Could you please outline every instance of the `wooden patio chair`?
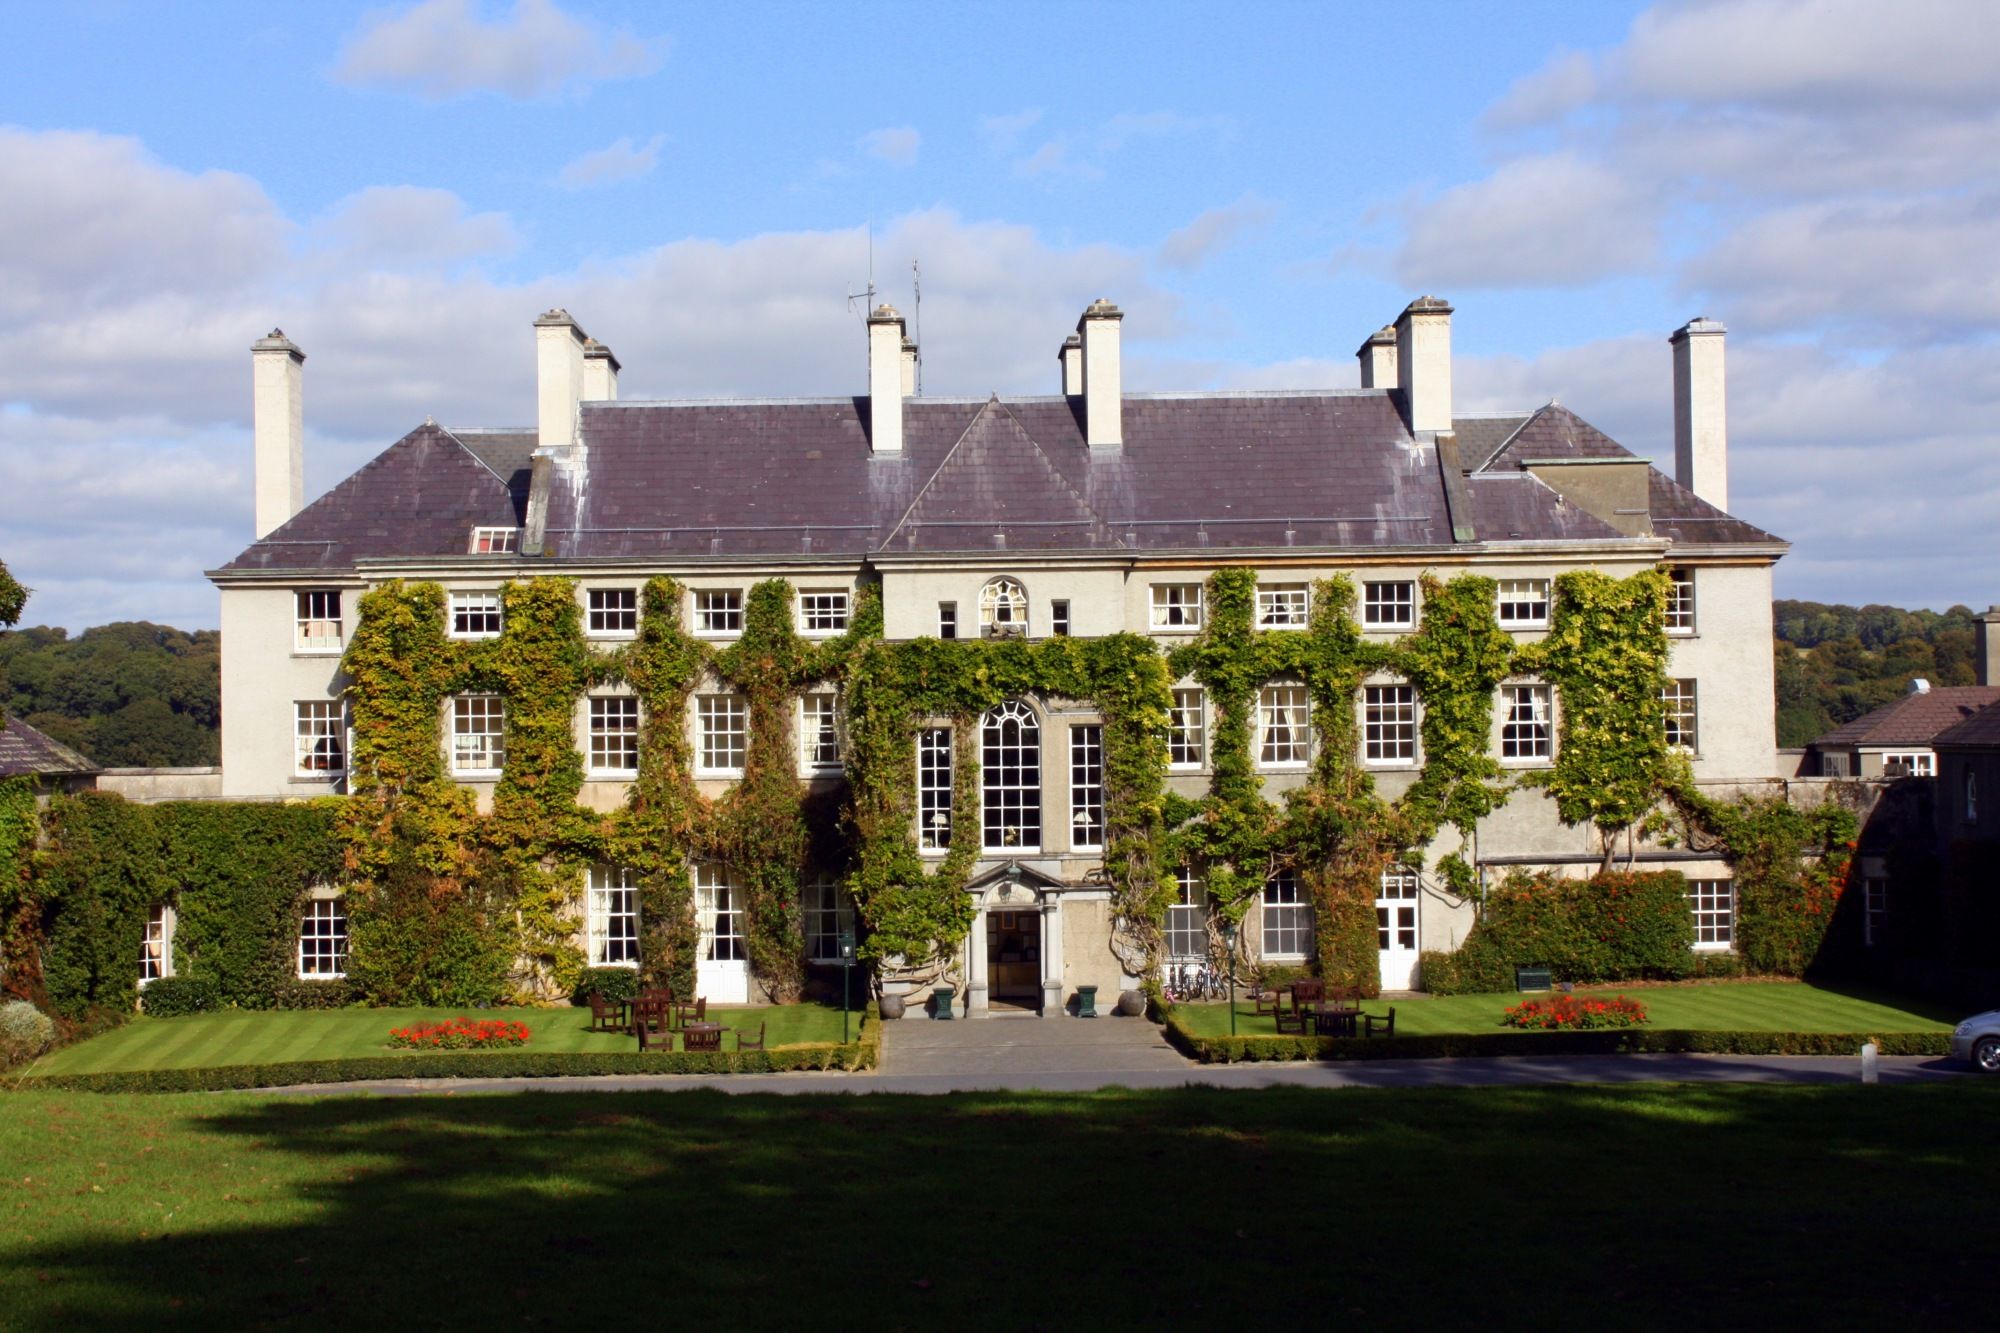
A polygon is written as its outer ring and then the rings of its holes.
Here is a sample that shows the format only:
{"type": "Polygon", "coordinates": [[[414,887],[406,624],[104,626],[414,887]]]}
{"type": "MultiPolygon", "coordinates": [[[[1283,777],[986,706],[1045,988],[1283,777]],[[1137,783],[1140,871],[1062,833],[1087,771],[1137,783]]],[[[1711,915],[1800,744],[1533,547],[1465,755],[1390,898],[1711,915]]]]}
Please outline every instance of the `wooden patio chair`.
{"type": "Polygon", "coordinates": [[[1289,1033],[1303,1036],[1305,1031],[1306,1017],[1305,1012],[1295,1007],[1289,1010],[1280,1007],[1274,1011],[1273,1016],[1278,1033],[1282,1035],[1289,1033]]]}
{"type": "Polygon", "coordinates": [[[1266,989],[1252,992],[1250,996],[1253,1002],[1255,1016],[1268,1016],[1281,1012],[1284,1006],[1284,992],[1276,989],[1266,989]]]}
{"type": "Polygon", "coordinates": [[[721,1039],[722,1029],[717,1028],[684,1028],[682,1033],[683,1049],[689,1052],[720,1052],[722,1048],[721,1039]]]}
{"type": "Polygon", "coordinates": [[[1362,1035],[1366,1037],[1373,1037],[1377,1035],[1377,1028],[1381,1029],[1381,1035],[1391,1037],[1395,1036],[1395,1008],[1391,1005],[1386,1016],[1381,1016],[1365,1013],[1361,1016],[1363,1030],[1362,1035]]]}
{"type": "Polygon", "coordinates": [[[1295,981],[1291,987],[1294,1009],[1310,1004],[1319,1004],[1325,999],[1325,982],[1317,979],[1295,981]]]}
{"type": "Polygon", "coordinates": [[[750,1050],[761,1052],[765,1050],[766,1032],[766,1022],[760,1022],[758,1037],[754,1040],[747,1038],[742,1030],[736,1030],[737,1048],[739,1052],[750,1050]]]}
{"type": "Polygon", "coordinates": [[[644,1051],[655,1045],[671,1052],[673,1037],[670,1006],[656,1000],[642,999],[634,1002],[632,1028],[637,1037],[639,1050],[644,1051]]]}
{"type": "Polygon", "coordinates": [[[588,1032],[622,1033],[628,1030],[624,1007],[620,1002],[608,1000],[600,992],[592,991],[589,995],[591,1017],[588,1032]]]}

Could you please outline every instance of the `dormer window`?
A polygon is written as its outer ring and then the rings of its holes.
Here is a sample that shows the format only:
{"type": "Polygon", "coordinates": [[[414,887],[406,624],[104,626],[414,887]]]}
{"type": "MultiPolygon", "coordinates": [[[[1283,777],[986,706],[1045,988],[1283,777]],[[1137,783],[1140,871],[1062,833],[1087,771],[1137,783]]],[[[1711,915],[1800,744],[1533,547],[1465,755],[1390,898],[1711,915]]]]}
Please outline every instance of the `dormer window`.
{"type": "Polygon", "coordinates": [[[1028,601],[1023,586],[1012,578],[996,578],[987,583],[981,592],[979,606],[981,634],[985,637],[1005,637],[1025,634],[1028,620],[1028,601]]]}
{"type": "Polygon", "coordinates": [[[472,529],[470,553],[477,555],[514,553],[516,548],[517,529],[511,527],[477,526],[472,529]]]}

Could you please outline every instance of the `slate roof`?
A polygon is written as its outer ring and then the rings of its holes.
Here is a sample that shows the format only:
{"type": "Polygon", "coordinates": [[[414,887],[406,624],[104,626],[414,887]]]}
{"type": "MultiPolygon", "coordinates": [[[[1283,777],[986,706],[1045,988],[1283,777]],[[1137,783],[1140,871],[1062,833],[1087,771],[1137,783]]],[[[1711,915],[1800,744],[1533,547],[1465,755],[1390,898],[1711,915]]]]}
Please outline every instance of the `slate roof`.
{"type": "MultiPolygon", "coordinates": [[[[871,456],[866,398],[583,404],[579,414],[580,446],[554,473],[544,534],[550,555],[585,559],[1064,550],[1316,547],[1384,549],[1451,545],[1455,523],[1479,542],[1620,540],[1620,534],[1518,468],[1521,457],[1630,455],[1579,418],[1554,404],[1529,414],[1468,418],[1457,424],[1459,465],[1470,477],[1446,479],[1435,443],[1412,436],[1388,390],[1126,395],[1121,451],[1088,448],[1079,400],[1060,397],[907,400],[902,455],[871,456]]],[[[223,572],[350,568],[357,560],[466,555],[471,527],[521,523],[528,501],[533,431],[451,431],[427,422],[233,561],[223,572]]],[[[1718,512],[1654,473],[1656,528],[1680,541],[1775,543],[1771,535],[1718,512]]]]}
{"type": "MultiPolygon", "coordinates": [[[[1982,686],[1934,687],[1926,693],[1907,694],[1812,741],[1811,748],[1822,750],[1861,746],[1898,745],[1933,745],[1946,731],[1956,731],[1961,723],[2000,702],[2000,687],[1982,686]]],[[[2000,716],[1995,716],[1994,725],[2000,726],[2000,716]]]]}
{"type": "Polygon", "coordinates": [[[69,776],[94,774],[100,771],[99,767],[80,753],[54,740],[19,718],[9,716],[0,728],[0,778],[27,776],[69,776]]]}
{"type": "Polygon", "coordinates": [[[1940,748],[1960,746],[1975,747],[2000,747],[2000,701],[1987,705],[1964,720],[1939,733],[1934,739],[1933,745],[1940,748]]]}

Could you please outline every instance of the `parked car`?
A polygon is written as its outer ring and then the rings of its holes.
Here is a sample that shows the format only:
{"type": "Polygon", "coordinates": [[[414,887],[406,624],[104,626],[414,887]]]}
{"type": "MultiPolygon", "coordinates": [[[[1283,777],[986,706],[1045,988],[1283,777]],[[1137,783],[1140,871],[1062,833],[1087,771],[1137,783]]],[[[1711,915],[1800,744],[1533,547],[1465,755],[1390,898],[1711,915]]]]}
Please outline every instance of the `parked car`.
{"type": "Polygon", "coordinates": [[[2000,1008],[1979,1014],[1962,1021],[1954,1028],[1951,1040],[1951,1053],[1954,1058],[1969,1061],[1979,1070],[1989,1073],[2000,1073],[2000,1008]]]}

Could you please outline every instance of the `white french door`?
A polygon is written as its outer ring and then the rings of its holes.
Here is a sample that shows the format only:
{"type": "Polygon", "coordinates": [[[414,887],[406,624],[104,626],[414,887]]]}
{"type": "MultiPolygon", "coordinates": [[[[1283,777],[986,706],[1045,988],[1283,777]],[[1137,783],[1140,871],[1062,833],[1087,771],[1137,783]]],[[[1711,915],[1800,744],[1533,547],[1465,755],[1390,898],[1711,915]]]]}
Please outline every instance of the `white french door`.
{"type": "Polygon", "coordinates": [[[1384,873],[1381,879],[1376,904],[1381,988],[1386,991],[1412,990],[1416,987],[1419,950],[1419,875],[1406,867],[1395,867],[1384,873]]]}

